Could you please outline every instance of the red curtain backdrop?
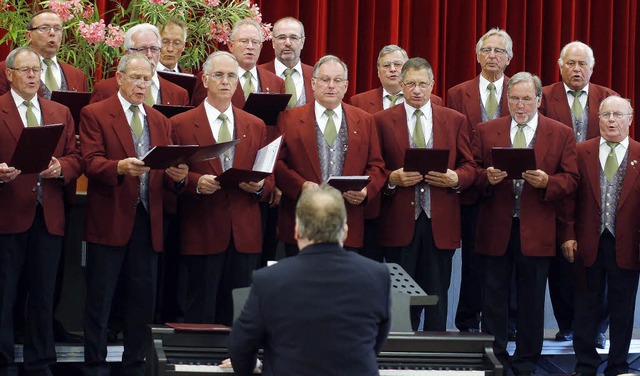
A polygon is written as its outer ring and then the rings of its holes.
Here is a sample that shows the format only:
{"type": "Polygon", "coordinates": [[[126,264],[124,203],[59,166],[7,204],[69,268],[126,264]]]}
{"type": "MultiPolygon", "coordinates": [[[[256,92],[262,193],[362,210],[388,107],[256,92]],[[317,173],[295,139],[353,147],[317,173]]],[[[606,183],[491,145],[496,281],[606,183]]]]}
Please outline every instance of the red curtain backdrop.
{"type": "MultiPolygon", "coordinates": [[[[561,47],[570,41],[581,40],[593,48],[596,60],[592,82],[613,88],[623,96],[632,99],[635,108],[640,110],[640,79],[635,73],[640,57],[640,43],[638,39],[638,4],[635,0],[357,0],[256,0],[262,11],[264,22],[274,22],[283,16],[294,16],[305,24],[306,40],[302,55],[303,62],[313,65],[324,54],[333,54],[344,60],[349,68],[349,88],[347,96],[379,86],[375,65],[379,50],[386,44],[396,44],[406,49],[409,55],[423,57],[433,65],[435,77],[434,93],[444,98],[447,89],[478,74],[475,50],[476,41],[490,28],[497,27],[505,29],[513,39],[514,56],[506,72],[509,76],[523,70],[539,75],[545,85],[558,81],[560,77],[557,61],[561,47]]],[[[273,59],[273,53],[270,42],[266,42],[262,51],[261,62],[273,59]]],[[[111,0],[98,0],[98,9],[105,11],[112,7],[111,0]]],[[[0,51],[1,56],[6,56],[6,49],[0,51]]]]}

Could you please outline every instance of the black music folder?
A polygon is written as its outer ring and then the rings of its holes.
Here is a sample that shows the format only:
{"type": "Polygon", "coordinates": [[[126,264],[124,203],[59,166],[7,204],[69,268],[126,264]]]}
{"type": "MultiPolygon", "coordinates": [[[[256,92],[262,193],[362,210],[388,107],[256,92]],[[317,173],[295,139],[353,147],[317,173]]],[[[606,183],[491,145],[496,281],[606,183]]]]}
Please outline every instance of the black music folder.
{"type": "Polygon", "coordinates": [[[240,140],[234,140],[232,141],[205,146],[193,145],[175,145],[157,146],[148,151],[141,159],[146,165],[152,169],[165,169],[183,163],[187,164],[200,162],[216,158],[230,148],[240,142],[240,140]]]}
{"type": "Polygon", "coordinates": [[[224,187],[237,187],[240,182],[257,182],[272,174],[279,152],[282,142],[283,136],[281,136],[262,148],[257,153],[252,170],[247,170],[235,168],[231,168],[225,171],[215,179],[224,187]]]}
{"type": "Polygon", "coordinates": [[[421,175],[426,175],[430,171],[434,171],[443,173],[447,172],[448,161],[449,157],[449,149],[438,149],[416,148],[406,149],[404,163],[404,171],[417,171],[421,173],[421,175]]]}
{"type": "Polygon", "coordinates": [[[91,92],[59,91],[53,91],[51,95],[51,100],[64,105],[70,109],[73,118],[75,123],[75,133],[78,134],[80,117],[80,113],[84,106],[88,105],[91,97],[91,92]]]}
{"type": "Polygon", "coordinates": [[[157,72],[159,76],[187,90],[189,96],[191,96],[197,80],[195,75],[188,73],[181,73],[164,71],[157,72]]]}
{"type": "Polygon", "coordinates": [[[371,180],[369,176],[333,176],[328,179],[326,183],[342,192],[353,191],[361,191],[371,180]]]}
{"type": "Polygon", "coordinates": [[[9,167],[14,167],[19,170],[24,174],[39,173],[48,167],[52,156],[63,132],[64,128],[64,124],[54,124],[35,127],[28,127],[23,129],[13,154],[9,167]]]}
{"type": "Polygon", "coordinates": [[[262,92],[260,93],[251,93],[248,97],[243,110],[252,114],[263,120],[267,126],[275,126],[277,122],[278,116],[281,111],[285,110],[292,94],[284,94],[268,92],[262,92]]]}
{"type": "Polygon", "coordinates": [[[536,162],[534,149],[530,148],[519,148],[497,147],[493,147],[491,151],[493,162],[493,167],[500,170],[507,172],[507,179],[522,179],[522,173],[528,170],[536,170],[536,162]]]}
{"type": "Polygon", "coordinates": [[[152,107],[162,113],[165,117],[170,118],[174,116],[182,113],[192,109],[195,107],[191,106],[168,105],[165,105],[156,104],[152,107]]]}

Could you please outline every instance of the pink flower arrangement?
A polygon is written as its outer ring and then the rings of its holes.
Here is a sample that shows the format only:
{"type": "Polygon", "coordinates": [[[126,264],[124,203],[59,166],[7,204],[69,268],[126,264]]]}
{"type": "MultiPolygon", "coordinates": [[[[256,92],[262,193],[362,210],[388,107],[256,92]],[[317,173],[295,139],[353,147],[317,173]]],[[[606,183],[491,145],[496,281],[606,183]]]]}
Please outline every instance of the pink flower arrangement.
{"type": "Polygon", "coordinates": [[[94,8],[92,4],[87,4],[84,8],[82,12],[82,18],[86,20],[90,20],[94,13],[94,8]]]}
{"type": "Polygon", "coordinates": [[[114,26],[110,24],[107,26],[108,31],[108,35],[105,40],[105,43],[109,46],[113,48],[119,48],[123,44],[124,40],[124,35],[125,33],[121,30],[120,26],[114,26]]]}
{"type": "Polygon", "coordinates": [[[220,5],[220,1],[218,0],[205,0],[205,5],[212,7],[218,7],[220,5]]]}
{"type": "Polygon", "coordinates": [[[90,24],[86,24],[82,21],[79,22],[79,27],[81,36],[89,43],[95,45],[99,44],[105,40],[105,27],[104,20],[101,19],[99,22],[95,22],[90,24]]]}
{"type": "Polygon", "coordinates": [[[169,1],[167,0],[149,0],[150,3],[160,5],[165,4],[169,1]]]}
{"type": "Polygon", "coordinates": [[[71,2],[55,0],[51,0],[48,5],[62,20],[64,22],[70,21],[74,16],[71,10],[73,3],[71,2]]]}
{"type": "Polygon", "coordinates": [[[219,24],[213,21],[211,25],[211,30],[209,38],[216,41],[220,43],[224,43],[224,44],[228,43],[230,34],[231,33],[231,29],[230,25],[226,22],[219,24]]]}

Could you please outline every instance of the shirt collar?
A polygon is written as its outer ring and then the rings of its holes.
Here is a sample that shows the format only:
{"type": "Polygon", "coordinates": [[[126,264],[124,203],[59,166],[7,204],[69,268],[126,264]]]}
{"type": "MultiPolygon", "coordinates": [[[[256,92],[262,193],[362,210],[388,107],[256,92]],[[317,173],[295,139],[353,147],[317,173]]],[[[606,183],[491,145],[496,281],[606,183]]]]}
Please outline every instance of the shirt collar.
{"type": "MultiPolygon", "coordinates": [[[[327,110],[327,108],[323,106],[317,101],[315,101],[314,108],[316,119],[320,119],[322,115],[324,115],[325,110],[327,110]]],[[[342,117],[342,106],[340,105],[334,109],[333,110],[340,120],[342,117]]]]}
{"type": "Polygon", "coordinates": [[[157,67],[156,71],[159,72],[164,72],[162,71],[168,70],[168,72],[179,73],[178,66],[177,64],[173,69],[169,68],[164,65],[159,61],[157,65],[157,67]]]}
{"type": "MultiPolygon", "coordinates": [[[[504,84],[504,73],[499,79],[494,82],[493,83],[496,89],[497,94],[502,92],[502,88],[504,84]]],[[[480,90],[487,90],[487,86],[491,81],[487,80],[481,73],[479,76],[479,84],[480,90]]]]}
{"type": "MultiPolygon", "coordinates": [[[[126,113],[133,104],[128,101],[123,97],[119,91],[118,91],[117,95],[120,102],[125,113],[126,113]]],[[[138,104],[139,112],[140,113],[146,116],[146,113],[143,104],[140,104],[139,106],[138,104]]]]}
{"type": "MultiPolygon", "coordinates": [[[[535,132],[537,128],[538,122],[538,113],[536,110],[536,112],[532,119],[528,122],[525,124],[529,127],[535,132]]],[[[517,126],[518,124],[512,117],[511,124],[511,129],[516,129],[517,131],[517,126]]]]}
{"type": "MultiPolygon", "coordinates": [[[[249,70],[251,72],[252,78],[258,80],[257,68],[255,66],[249,70]]],[[[248,71],[242,68],[243,67],[238,66],[238,75],[239,77],[243,77],[245,72],[248,71]]]]}
{"type": "MultiPolygon", "coordinates": [[[[23,104],[23,102],[27,100],[25,99],[12,89],[10,91],[16,105],[16,107],[18,107],[23,104]]],[[[40,107],[37,93],[33,98],[30,99],[31,102],[35,111],[40,111],[40,107]]]]}
{"type": "MultiPolygon", "coordinates": [[[[290,67],[288,67],[282,63],[276,58],[275,60],[274,58],[274,68],[276,75],[280,76],[284,76],[284,71],[289,68],[290,67]]],[[[297,64],[293,67],[298,73],[302,74],[302,68],[300,60],[299,60],[297,64]]]]}
{"type": "Polygon", "coordinates": [[[208,116],[210,116],[210,121],[214,121],[218,119],[218,116],[222,113],[224,113],[227,117],[231,124],[233,124],[233,112],[231,102],[228,107],[225,111],[222,112],[220,111],[212,105],[205,99],[204,102],[205,110],[208,116]]]}
{"type": "MultiPolygon", "coordinates": [[[[629,138],[628,136],[623,139],[623,140],[619,142],[620,145],[624,147],[625,150],[628,149],[629,143],[629,138]]],[[[607,142],[607,140],[605,140],[601,135],[600,140],[600,146],[601,146],[607,142]]]]}
{"type": "MultiPolygon", "coordinates": [[[[426,119],[431,119],[432,115],[432,109],[430,100],[424,104],[424,105],[419,108],[426,119]]],[[[408,104],[406,100],[403,103],[407,116],[409,117],[413,116],[414,112],[418,109],[408,104]]]]}
{"type": "MultiPolygon", "coordinates": [[[[565,93],[569,93],[567,92],[572,91],[572,89],[567,86],[566,83],[563,82],[563,86],[564,86],[565,93]]],[[[587,85],[582,89],[581,90],[585,92],[588,96],[589,90],[589,83],[587,83],[587,85]]]]}

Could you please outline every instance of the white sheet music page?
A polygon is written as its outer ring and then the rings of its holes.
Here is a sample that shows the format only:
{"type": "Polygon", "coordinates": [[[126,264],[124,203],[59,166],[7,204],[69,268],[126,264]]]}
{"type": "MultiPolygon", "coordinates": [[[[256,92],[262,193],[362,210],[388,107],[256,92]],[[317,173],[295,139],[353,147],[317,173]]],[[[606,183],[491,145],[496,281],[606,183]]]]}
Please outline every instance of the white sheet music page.
{"type": "Polygon", "coordinates": [[[259,171],[263,172],[272,173],[277,160],[283,136],[279,136],[279,137],[261,149],[257,152],[255,161],[252,169],[255,171],[259,171]]]}

